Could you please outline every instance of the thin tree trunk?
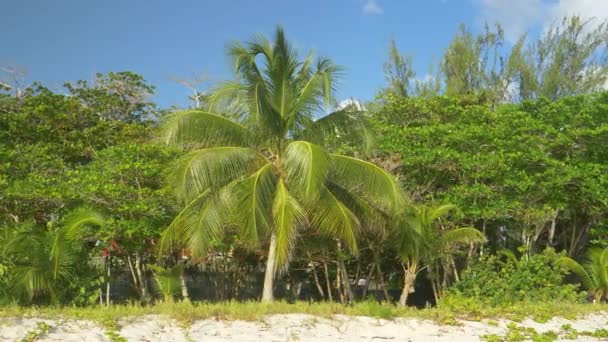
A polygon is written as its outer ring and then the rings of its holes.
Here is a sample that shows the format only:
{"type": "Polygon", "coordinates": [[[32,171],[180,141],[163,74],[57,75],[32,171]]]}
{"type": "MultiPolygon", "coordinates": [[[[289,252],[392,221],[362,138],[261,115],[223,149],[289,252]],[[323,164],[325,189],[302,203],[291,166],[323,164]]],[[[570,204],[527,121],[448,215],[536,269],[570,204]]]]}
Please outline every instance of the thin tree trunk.
{"type": "MultiPolygon", "coordinates": [[[[485,218],[482,222],[482,232],[485,237],[486,235],[486,222],[485,218]]],[[[483,256],[484,254],[484,244],[481,244],[480,251],[480,255],[483,256]]]]}
{"type": "Polygon", "coordinates": [[[140,254],[136,252],[135,261],[135,268],[139,282],[141,297],[142,301],[147,302],[149,298],[148,297],[148,290],[145,275],[143,271],[142,270],[143,265],[142,264],[142,259],[140,254]]]}
{"type": "Polygon", "coordinates": [[[455,262],[453,257],[451,255],[450,258],[452,266],[455,279],[456,282],[459,282],[459,277],[455,262]]]}
{"type": "Polygon", "coordinates": [[[270,302],[274,300],[273,291],[274,276],[276,261],[276,252],[277,238],[275,233],[272,233],[269,247],[267,264],[266,265],[262,297],[261,302],[270,302]]]}
{"type": "Polygon", "coordinates": [[[437,287],[435,282],[432,278],[431,281],[431,283],[434,297],[436,305],[439,301],[437,287]]]}
{"type": "Polygon", "coordinates": [[[362,299],[365,300],[369,287],[374,271],[374,264],[370,265],[370,266],[368,274],[366,278],[366,283],[362,291],[362,299]]]}
{"type": "Polygon", "coordinates": [[[379,283],[382,290],[384,294],[385,300],[389,303],[393,302],[392,301],[385,283],[384,281],[384,277],[380,264],[380,259],[377,251],[372,247],[372,252],[374,260],[374,264],[378,278],[379,283]]]}
{"type": "Polygon", "coordinates": [[[139,282],[139,280],[135,271],[131,257],[128,253],[127,255],[127,261],[134,285],[135,288],[141,300],[143,300],[143,296],[141,292],[141,288],[139,282]]]}
{"type": "Polygon", "coordinates": [[[111,256],[107,256],[109,257],[106,257],[106,270],[107,274],[106,287],[106,306],[109,307],[110,305],[110,287],[111,267],[111,256]]]}
{"type": "Polygon", "coordinates": [[[348,275],[342,255],[342,249],[341,244],[338,240],[337,244],[339,255],[338,260],[339,258],[339,269],[341,270],[342,276],[342,280],[344,287],[344,291],[346,298],[345,298],[348,303],[352,302],[354,300],[354,296],[348,275]]]}
{"type": "Polygon", "coordinates": [[[551,225],[549,230],[548,237],[549,246],[553,246],[554,244],[554,238],[556,230],[556,226],[557,218],[559,214],[559,209],[556,209],[555,214],[551,221],[551,225]]]}
{"type": "Polygon", "coordinates": [[[331,285],[331,281],[329,275],[327,263],[324,261],[323,260],[324,271],[326,283],[328,298],[330,302],[333,302],[333,298],[331,285]]]}
{"type": "Polygon", "coordinates": [[[310,261],[312,273],[313,273],[313,277],[315,284],[316,287],[322,299],[325,299],[325,295],[322,287],[319,280],[314,262],[309,252],[307,252],[307,255],[310,261]]]}

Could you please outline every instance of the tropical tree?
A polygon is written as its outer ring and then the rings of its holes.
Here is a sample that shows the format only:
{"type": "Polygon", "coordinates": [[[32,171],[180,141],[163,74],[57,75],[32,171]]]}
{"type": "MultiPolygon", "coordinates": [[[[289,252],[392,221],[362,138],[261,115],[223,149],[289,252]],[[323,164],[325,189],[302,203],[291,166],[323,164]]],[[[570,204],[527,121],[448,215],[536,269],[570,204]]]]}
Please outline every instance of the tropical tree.
{"type": "Polygon", "coordinates": [[[414,285],[418,274],[426,268],[431,268],[436,260],[450,253],[453,247],[459,243],[478,243],[485,240],[484,234],[474,228],[458,228],[445,230],[437,226],[441,218],[457,207],[453,205],[446,205],[434,206],[420,205],[409,207],[393,228],[393,238],[404,272],[404,284],[398,305],[405,306],[409,295],[415,291],[414,285]]]}
{"type": "Polygon", "coordinates": [[[153,272],[156,283],[156,290],[162,295],[165,302],[172,302],[174,297],[179,294],[182,288],[182,283],[181,281],[184,269],[184,263],[179,263],[172,267],[166,268],[156,265],[149,265],[153,272]]]}
{"type": "Polygon", "coordinates": [[[29,300],[39,296],[48,295],[52,301],[56,301],[58,294],[67,283],[76,279],[82,262],[83,238],[87,236],[87,227],[94,225],[103,225],[104,219],[99,213],[89,210],[77,210],[66,218],[64,224],[59,228],[55,229],[51,228],[43,229],[33,226],[28,229],[17,232],[5,242],[4,251],[16,261],[9,271],[13,273],[15,281],[12,285],[13,290],[29,300]]]}
{"type": "Polygon", "coordinates": [[[278,27],[273,41],[259,36],[246,43],[231,43],[227,49],[236,73],[236,80],[223,83],[210,94],[205,109],[175,112],[164,125],[165,141],[181,143],[193,150],[186,155],[172,172],[172,184],[185,205],[165,233],[161,249],[177,241],[184,243],[193,255],[205,253],[224,225],[229,224],[239,229],[240,239],[253,247],[268,240],[268,251],[262,301],[273,300],[273,283],[276,273],[286,268],[300,229],[307,227],[319,230],[338,240],[352,252],[357,252],[356,235],[361,219],[355,215],[355,207],[370,206],[390,212],[404,204],[402,192],[392,177],[381,168],[369,162],[333,153],[323,148],[324,143],[338,136],[356,139],[365,131],[364,116],[349,109],[337,111],[315,120],[327,105],[332,103],[337,78],[342,70],[325,57],[314,59],[311,52],[300,62],[298,52],[287,42],[283,30],[278,27]]]}
{"type": "Polygon", "coordinates": [[[604,300],[608,300],[608,248],[601,249],[599,248],[590,248],[587,253],[586,259],[583,264],[580,264],[571,258],[564,256],[558,260],[558,264],[560,264],[579,276],[583,284],[594,297],[594,303],[598,303],[604,300]]]}

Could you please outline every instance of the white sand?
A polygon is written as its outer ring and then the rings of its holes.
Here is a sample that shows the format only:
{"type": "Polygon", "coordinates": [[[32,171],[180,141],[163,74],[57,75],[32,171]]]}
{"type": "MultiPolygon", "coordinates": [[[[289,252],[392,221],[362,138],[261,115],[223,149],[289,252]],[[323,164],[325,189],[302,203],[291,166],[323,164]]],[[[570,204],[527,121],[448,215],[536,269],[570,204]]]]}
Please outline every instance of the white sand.
{"type": "MultiPolygon", "coordinates": [[[[161,316],[147,316],[122,320],[118,324],[118,334],[130,341],[313,341],[448,341],[452,342],[480,341],[480,336],[488,334],[504,335],[507,331],[508,320],[499,320],[497,325],[483,322],[459,321],[459,326],[442,325],[429,321],[401,318],[393,320],[387,320],[364,317],[335,316],[332,320],[301,314],[270,315],[257,322],[209,320],[196,321],[187,328],[175,321],[161,316]]],[[[0,341],[14,341],[22,339],[29,332],[36,329],[37,322],[44,322],[50,326],[49,332],[38,337],[37,341],[109,341],[104,328],[98,324],[81,320],[25,319],[13,318],[0,320],[0,341]]],[[[534,328],[539,333],[551,330],[559,332],[563,324],[569,324],[578,331],[591,331],[608,328],[608,313],[590,315],[574,320],[555,318],[545,323],[538,323],[531,320],[525,320],[517,325],[534,328]]],[[[601,340],[580,335],[578,341],[596,341],[601,340]]]]}

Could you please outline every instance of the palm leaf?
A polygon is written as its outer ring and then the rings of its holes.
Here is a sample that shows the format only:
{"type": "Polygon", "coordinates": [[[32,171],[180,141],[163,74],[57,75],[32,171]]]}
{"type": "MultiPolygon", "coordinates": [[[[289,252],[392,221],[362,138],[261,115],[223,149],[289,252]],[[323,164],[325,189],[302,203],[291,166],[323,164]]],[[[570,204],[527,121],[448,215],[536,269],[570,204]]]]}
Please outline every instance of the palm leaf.
{"type": "Polygon", "coordinates": [[[579,276],[584,286],[588,289],[593,291],[596,287],[590,275],[581,264],[570,258],[565,256],[561,256],[557,261],[556,264],[561,266],[571,271],[579,276]]]}
{"type": "Polygon", "coordinates": [[[269,232],[272,224],[272,208],[277,178],[274,172],[275,170],[271,164],[266,164],[252,175],[236,183],[226,189],[224,200],[231,213],[231,215],[240,230],[242,240],[252,245],[257,245],[261,234],[269,232]]]}
{"type": "Polygon", "coordinates": [[[475,228],[470,228],[467,227],[463,228],[458,228],[449,230],[442,232],[440,239],[440,245],[449,248],[455,244],[472,243],[481,243],[486,241],[484,234],[475,228]]]}
{"type": "Polygon", "coordinates": [[[328,235],[339,239],[344,242],[349,250],[354,253],[357,253],[357,247],[356,236],[360,226],[360,222],[350,209],[343,203],[328,189],[324,188],[318,201],[307,209],[308,215],[311,221],[311,226],[315,229],[328,235]]]}
{"type": "Polygon", "coordinates": [[[299,134],[299,138],[316,143],[322,146],[328,146],[335,147],[335,145],[348,143],[359,148],[361,152],[368,153],[372,148],[374,139],[370,129],[368,120],[365,116],[365,112],[359,111],[354,111],[347,108],[329,114],[311,123],[299,134]]]}
{"type": "Polygon", "coordinates": [[[220,146],[224,145],[233,146],[251,146],[254,142],[252,132],[243,125],[217,113],[198,110],[189,110],[172,113],[162,126],[162,134],[166,143],[190,144],[199,144],[205,146],[220,146]]]}
{"type": "Polygon", "coordinates": [[[177,161],[176,168],[171,173],[169,180],[170,185],[181,198],[188,202],[212,187],[219,188],[244,175],[251,172],[257,161],[264,162],[264,158],[254,150],[242,147],[213,147],[192,151],[177,161]]]}
{"type": "Polygon", "coordinates": [[[311,201],[316,199],[322,191],[330,166],[330,162],[329,155],[320,147],[305,141],[296,141],[289,144],[286,149],[286,153],[284,162],[291,188],[297,191],[306,201],[311,201]]]}
{"type": "Polygon", "coordinates": [[[355,158],[340,155],[332,154],[331,159],[332,166],[330,175],[332,181],[348,190],[359,194],[367,198],[380,207],[391,212],[395,212],[404,206],[406,202],[404,193],[395,180],[391,175],[375,164],[355,158]]]}
{"type": "Polygon", "coordinates": [[[305,225],[306,221],[306,216],[304,211],[298,202],[291,195],[282,180],[279,180],[276,190],[274,199],[273,208],[274,228],[277,239],[276,256],[277,260],[276,265],[277,269],[285,267],[290,259],[291,255],[299,228],[305,225]]]}

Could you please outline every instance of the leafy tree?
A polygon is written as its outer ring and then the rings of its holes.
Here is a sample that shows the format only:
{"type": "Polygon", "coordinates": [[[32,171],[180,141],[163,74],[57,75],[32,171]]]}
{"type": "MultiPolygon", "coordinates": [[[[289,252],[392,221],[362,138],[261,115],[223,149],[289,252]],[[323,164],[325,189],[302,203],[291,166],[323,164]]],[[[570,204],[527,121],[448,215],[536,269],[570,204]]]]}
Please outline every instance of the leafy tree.
{"type": "Polygon", "coordinates": [[[594,26],[596,19],[586,20],[577,16],[563,18],[561,22],[554,25],[536,41],[526,45],[527,40],[525,35],[514,46],[508,59],[506,71],[507,77],[515,86],[520,99],[530,99],[544,97],[554,100],[563,97],[590,93],[604,89],[608,80],[608,21],[603,21],[594,26]]]}
{"type": "Polygon", "coordinates": [[[608,300],[608,248],[603,249],[597,248],[592,248],[588,250],[585,262],[582,265],[570,258],[564,256],[559,259],[558,263],[575,273],[581,278],[582,283],[594,297],[594,302],[598,303],[604,300],[608,300]]]}
{"type": "Polygon", "coordinates": [[[459,228],[445,230],[437,225],[441,217],[446,215],[457,207],[451,205],[431,206],[419,205],[410,208],[398,222],[394,230],[394,243],[404,271],[404,284],[400,298],[399,305],[406,306],[408,295],[415,291],[414,285],[417,275],[425,268],[434,267],[436,261],[449,255],[455,244],[462,243],[474,243],[483,242],[485,238],[482,233],[473,228],[459,228]]]}
{"type": "Polygon", "coordinates": [[[486,23],[484,33],[475,37],[464,25],[462,25],[445,52],[440,66],[445,83],[445,94],[451,96],[473,94],[486,91],[491,100],[501,100],[506,86],[502,81],[502,59],[500,51],[504,38],[503,29],[497,24],[493,32],[486,23]]]}
{"type": "Polygon", "coordinates": [[[276,271],[286,268],[300,229],[310,226],[340,240],[352,253],[357,251],[356,235],[359,228],[359,219],[350,207],[354,205],[373,205],[388,211],[398,208],[403,202],[401,191],[391,176],[379,167],[369,162],[328,152],[315,142],[323,143],[328,134],[334,136],[337,128],[345,137],[360,125],[348,111],[339,111],[328,115],[321,120],[314,121],[314,115],[332,100],[336,78],[341,70],[328,59],[320,58],[315,61],[310,53],[302,62],[287,40],[282,29],[278,28],[273,42],[259,36],[245,44],[233,43],[227,48],[237,75],[237,80],[224,83],[210,95],[208,108],[203,110],[178,112],[169,119],[165,127],[166,141],[187,143],[198,148],[188,153],[174,170],[173,185],[186,204],[167,231],[165,242],[181,240],[196,254],[202,254],[216,238],[223,224],[232,224],[238,227],[241,240],[253,245],[268,241],[268,253],[262,301],[273,300],[273,283],[276,271]]]}
{"type": "Polygon", "coordinates": [[[155,114],[155,105],[148,99],[153,95],[155,90],[154,86],[149,85],[142,76],[129,71],[121,72],[110,72],[106,74],[97,73],[93,82],[93,85],[89,85],[87,81],[79,80],[75,84],[67,83],[65,85],[71,95],[81,101],[83,105],[91,109],[101,120],[117,120],[129,122],[138,121],[142,121],[154,118],[155,114]]]}
{"type": "Polygon", "coordinates": [[[411,86],[416,73],[413,69],[411,56],[403,57],[400,53],[396,45],[395,39],[391,38],[388,55],[388,60],[383,67],[386,80],[389,85],[381,92],[386,93],[390,93],[395,96],[408,97],[411,91],[411,86]]]}

